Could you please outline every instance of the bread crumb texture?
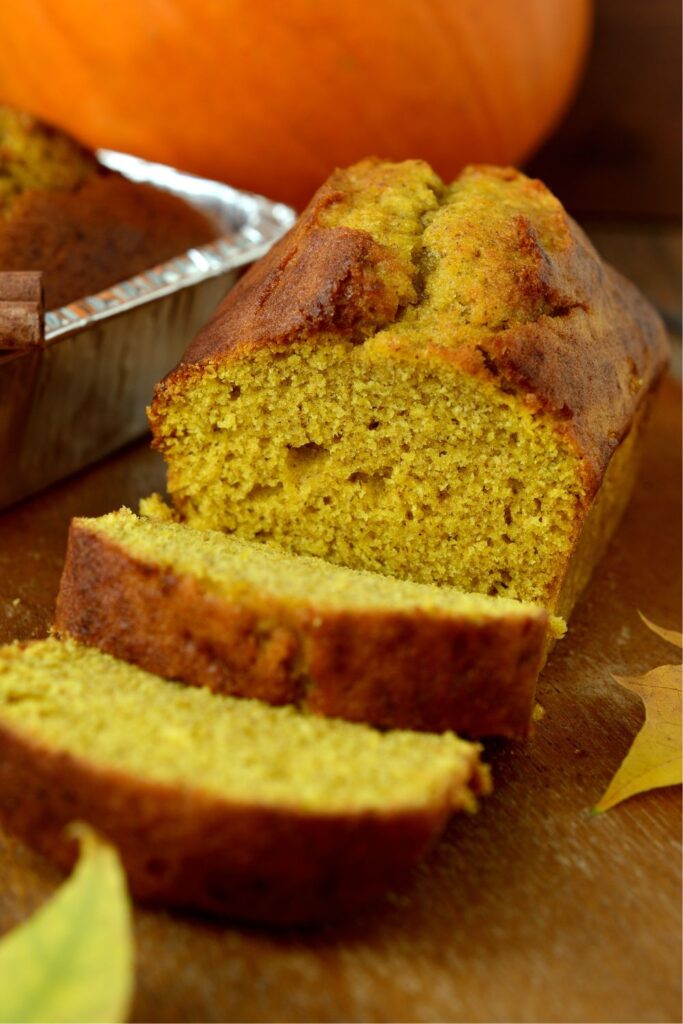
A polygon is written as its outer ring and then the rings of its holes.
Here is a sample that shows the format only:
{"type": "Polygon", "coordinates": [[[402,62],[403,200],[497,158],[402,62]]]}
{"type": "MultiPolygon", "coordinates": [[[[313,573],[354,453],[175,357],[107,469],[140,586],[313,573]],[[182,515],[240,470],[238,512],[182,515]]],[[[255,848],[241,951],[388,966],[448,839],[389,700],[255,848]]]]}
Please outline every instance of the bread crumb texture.
{"type": "Polygon", "coordinates": [[[592,296],[631,286],[614,280],[556,198],[540,183],[510,169],[472,167],[447,187],[421,160],[390,164],[370,160],[335,174],[314,199],[292,234],[242,281],[188,351],[184,363],[158,387],[150,416],[157,444],[168,464],[168,488],[180,517],[194,526],[222,530],[355,568],[492,595],[505,595],[554,607],[585,514],[619,437],[605,428],[605,417],[632,415],[635,393],[663,356],[651,354],[661,343],[656,320],[628,290],[642,364],[626,383],[622,333],[604,325],[604,304],[588,312],[592,296]],[[577,355],[576,337],[596,339],[577,355]]]}
{"type": "Polygon", "coordinates": [[[258,544],[214,531],[198,531],[173,522],[135,516],[129,509],[122,509],[95,519],[77,519],[75,523],[123,548],[133,558],[156,568],[172,570],[175,574],[192,576],[205,589],[239,604],[240,596],[248,592],[280,598],[293,605],[310,606],[316,609],[403,612],[421,611],[426,614],[458,618],[465,617],[473,623],[500,618],[546,618],[541,608],[507,599],[495,599],[479,594],[465,594],[452,588],[420,584],[361,570],[351,570],[311,556],[295,556],[263,544],[258,544]]]}
{"type": "Polygon", "coordinates": [[[258,701],[228,697],[166,681],[93,649],[51,639],[24,646],[16,645],[0,649],[0,728],[14,730],[34,745],[85,761],[95,770],[123,772],[142,781],[178,787],[179,795],[204,794],[230,803],[332,815],[363,812],[383,814],[450,803],[454,809],[475,807],[475,793],[488,790],[488,775],[479,762],[479,747],[448,733],[437,735],[398,731],[382,733],[366,726],[304,714],[290,707],[277,708],[258,701]]]}

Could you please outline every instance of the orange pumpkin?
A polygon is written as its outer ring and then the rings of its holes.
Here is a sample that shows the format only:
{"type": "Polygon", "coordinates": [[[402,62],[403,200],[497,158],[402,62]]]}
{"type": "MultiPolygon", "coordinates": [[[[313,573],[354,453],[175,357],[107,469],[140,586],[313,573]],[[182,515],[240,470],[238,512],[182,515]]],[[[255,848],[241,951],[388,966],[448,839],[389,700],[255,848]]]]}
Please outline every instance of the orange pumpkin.
{"type": "Polygon", "coordinates": [[[452,177],[466,161],[517,162],[526,157],[555,124],[573,91],[585,52],[591,20],[591,0],[114,0],[20,0],[0,4],[0,100],[24,107],[73,132],[89,145],[120,148],[301,205],[332,168],[372,153],[392,159],[423,156],[445,177],[452,177]]]}

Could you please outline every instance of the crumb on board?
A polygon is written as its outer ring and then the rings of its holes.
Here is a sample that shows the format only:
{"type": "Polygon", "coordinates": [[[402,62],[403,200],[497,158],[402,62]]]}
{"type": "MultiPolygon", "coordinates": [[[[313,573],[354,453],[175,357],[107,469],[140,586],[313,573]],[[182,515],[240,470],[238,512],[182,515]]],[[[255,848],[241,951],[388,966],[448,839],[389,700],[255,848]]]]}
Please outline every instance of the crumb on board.
{"type": "Polygon", "coordinates": [[[535,724],[539,722],[544,718],[545,714],[545,710],[540,703],[536,702],[534,705],[532,713],[532,720],[535,724]]]}

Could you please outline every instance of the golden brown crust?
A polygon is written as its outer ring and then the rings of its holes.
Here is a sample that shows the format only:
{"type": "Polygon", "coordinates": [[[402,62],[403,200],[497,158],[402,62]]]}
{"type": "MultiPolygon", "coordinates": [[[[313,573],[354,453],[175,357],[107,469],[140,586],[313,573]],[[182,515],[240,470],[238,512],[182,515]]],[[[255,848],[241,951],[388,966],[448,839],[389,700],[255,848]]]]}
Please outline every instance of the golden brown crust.
{"type": "Polygon", "coordinates": [[[43,270],[46,308],[53,309],[97,292],[179,254],[193,246],[203,244],[217,237],[217,229],[205,216],[176,197],[143,184],[131,182],[115,173],[101,171],[88,177],[81,185],[70,191],[30,190],[16,198],[7,214],[0,221],[0,266],[5,270],[43,270]]]}
{"type": "Polygon", "coordinates": [[[642,403],[635,415],[633,424],[628,434],[616,450],[610,462],[597,495],[582,522],[581,527],[568,561],[568,570],[561,575],[559,592],[553,596],[553,606],[556,614],[568,620],[574,606],[580,595],[587,584],[594,569],[604,554],[611,538],[629,502],[639,467],[644,429],[650,410],[649,403],[642,403]]]}
{"type": "Polygon", "coordinates": [[[556,421],[559,431],[567,435],[582,457],[587,504],[597,492],[612,455],[630,430],[639,408],[656,388],[668,362],[668,348],[664,327],[657,313],[632,284],[600,260],[582,231],[572,222],[573,247],[596,272],[585,303],[557,311],[553,314],[493,335],[484,345],[439,352],[440,356],[472,374],[494,378],[504,388],[511,388],[522,394],[530,408],[549,413],[556,421]]]}
{"type": "Polygon", "coordinates": [[[528,735],[536,682],[544,657],[548,618],[542,613],[477,622],[418,613],[342,612],[288,604],[253,592],[236,606],[204,589],[197,580],[139,561],[79,520],[72,521],[65,566],[56,609],[55,630],[163,676],[234,695],[255,697],[275,703],[295,703],[316,712],[387,727],[441,731],[449,729],[468,736],[500,735],[519,738],[528,735]]]}
{"type": "Polygon", "coordinates": [[[232,302],[224,301],[214,316],[193,340],[183,358],[183,364],[196,364],[208,359],[243,356],[265,346],[278,346],[315,333],[335,333],[361,340],[364,335],[394,321],[400,307],[400,293],[383,279],[385,268],[398,269],[395,254],[376,242],[367,232],[346,228],[318,228],[318,211],[326,207],[331,198],[323,185],[316,203],[270,252],[250,268],[231,292],[237,298],[232,302]]]}
{"type": "MultiPolygon", "coordinates": [[[[557,203],[548,216],[555,236],[550,249],[524,215],[511,217],[504,257],[515,259],[514,294],[509,296],[511,308],[528,312],[528,322],[497,323],[487,332],[438,345],[433,339],[424,348],[426,358],[444,359],[464,372],[494,380],[501,388],[516,391],[533,409],[547,412],[581,455],[587,502],[596,493],[615,447],[627,433],[638,406],[653,389],[667,364],[668,350],[662,321],[637,290],[601,260],[584,234],[557,203]]],[[[180,367],[158,387],[151,413],[152,428],[163,411],[164,396],[200,375],[202,363],[246,358],[261,348],[278,349],[302,338],[341,336],[357,342],[400,320],[404,310],[420,300],[421,268],[416,262],[412,279],[402,283],[395,251],[378,243],[364,230],[327,226],[329,210],[346,199],[357,186],[353,170],[337,173],[319,190],[293,230],[244,276],[189,348],[180,367]]],[[[495,180],[521,180],[532,204],[542,195],[551,199],[541,182],[529,181],[511,169],[481,168],[466,172],[495,180]]]]}
{"type": "Polygon", "coordinates": [[[313,923],[348,914],[378,898],[405,877],[438,836],[454,808],[447,793],[430,807],[385,815],[366,813],[329,815],[236,805],[189,788],[154,783],[106,769],[35,743],[19,731],[0,723],[0,816],[7,827],[66,869],[76,857],[74,843],[64,834],[67,824],[84,819],[112,842],[120,852],[133,895],[149,903],[198,909],[239,919],[277,924],[313,923]]]}

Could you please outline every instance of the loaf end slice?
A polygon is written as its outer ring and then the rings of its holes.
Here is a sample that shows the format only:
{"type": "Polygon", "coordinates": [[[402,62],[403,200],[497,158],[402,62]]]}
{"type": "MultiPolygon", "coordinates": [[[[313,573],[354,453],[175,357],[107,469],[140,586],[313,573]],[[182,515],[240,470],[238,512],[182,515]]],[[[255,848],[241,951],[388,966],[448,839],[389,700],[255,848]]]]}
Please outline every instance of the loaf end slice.
{"type": "Polygon", "coordinates": [[[64,828],[73,820],[84,820],[102,832],[119,849],[134,895],[145,901],[278,924],[323,921],[365,905],[405,878],[420,856],[429,849],[454,811],[474,808],[476,795],[488,790],[488,776],[479,759],[479,748],[450,734],[380,733],[370,728],[169,683],[93,649],[52,639],[0,649],[0,815],[5,824],[63,867],[70,867],[76,851],[64,828]]]}
{"type": "Polygon", "coordinates": [[[74,519],[57,605],[55,631],[103,650],[164,677],[277,704],[292,703],[316,712],[385,727],[440,731],[450,729],[471,737],[490,735],[522,737],[529,731],[534,694],[548,639],[549,618],[543,609],[511,600],[474,595],[344,568],[315,558],[293,556],[263,544],[252,543],[213,531],[199,531],[181,524],[138,518],[125,509],[96,519],[74,519]]]}

